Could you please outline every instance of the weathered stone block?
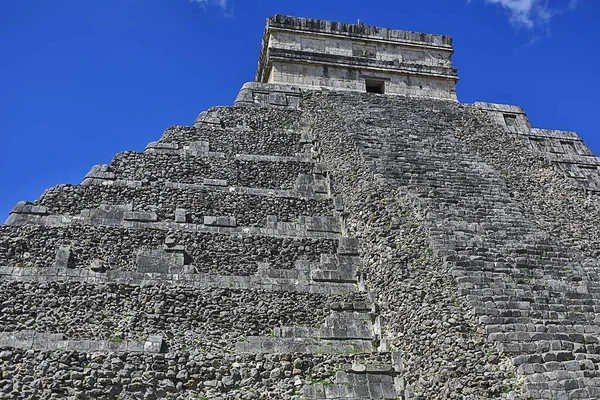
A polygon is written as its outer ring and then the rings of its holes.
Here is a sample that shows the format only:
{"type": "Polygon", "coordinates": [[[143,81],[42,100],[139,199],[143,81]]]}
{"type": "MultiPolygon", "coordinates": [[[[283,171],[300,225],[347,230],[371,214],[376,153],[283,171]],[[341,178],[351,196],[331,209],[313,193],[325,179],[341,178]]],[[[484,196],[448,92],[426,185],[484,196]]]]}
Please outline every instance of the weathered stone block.
{"type": "Polygon", "coordinates": [[[181,223],[185,223],[188,222],[188,217],[187,210],[182,208],[177,208],[175,211],[175,222],[181,223]]]}
{"type": "Polygon", "coordinates": [[[154,142],[149,142],[144,151],[146,153],[174,154],[178,153],[180,147],[178,143],[170,142],[159,142],[154,141],[154,142]]]}
{"type": "Polygon", "coordinates": [[[237,226],[235,217],[229,217],[221,216],[217,217],[213,216],[204,216],[204,225],[208,226],[231,227],[235,227],[237,226]]]}
{"type": "Polygon", "coordinates": [[[86,174],[82,183],[83,184],[89,180],[115,180],[115,173],[111,171],[111,167],[106,164],[99,164],[101,165],[96,165],[92,167],[90,171],[86,174]]]}
{"type": "Polygon", "coordinates": [[[354,238],[349,238],[343,237],[339,239],[338,251],[336,252],[340,255],[348,255],[352,256],[359,255],[359,244],[358,239],[354,238]]]}
{"type": "Polygon", "coordinates": [[[340,224],[340,219],[337,217],[305,217],[306,228],[308,231],[331,232],[338,233],[341,231],[340,224]]]}
{"type": "Polygon", "coordinates": [[[54,263],[54,267],[59,268],[72,268],[73,266],[72,264],[71,249],[69,245],[62,245],[57,249],[54,263]]]}
{"type": "Polygon", "coordinates": [[[10,214],[22,214],[43,215],[48,215],[47,207],[43,206],[35,205],[27,201],[19,201],[13,208],[10,212],[10,214]]]}
{"type": "Polygon", "coordinates": [[[241,89],[234,103],[234,107],[264,107],[266,106],[298,109],[300,104],[300,90],[296,87],[285,85],[265,84],[257,82],[247,82],[241,89]]]}
{"type": "Polygon", "coordinates": [[[88,218],[93,221],[97,221],[102,222],[102,220],[123,220],[126,213],[131,212],[133,207],[132,204],[117,205],[105,204],[101,204],[98,208],[94,209],[85,209],[80,212],[81,217],[88,218]]]}
{"type": "Polygon", "coordinates": [[[219,186],[224,187],[228,185],[228,184],[227,180],[219,179],[210,179],[206,178],[204,179],[203,180],[203,185],[210,186],[219,186]]]}
{"type": "Polygon", "coordinates": [[[169,273],[179,271],[183,268],[185,261],[185,255],[183,251],[166,251],[162,249],[158,250],[149,250],[143,249],[138,252],[137,257],[137,271],[144,273],[169,273]]]}
{"type": "Polygon", "coordinates": [[[195,141],[184,147],[184,150],[189,154],[193,156],[199,156],[207,154],[210,150],[209,149],[209,142],[207,141],[195,141]]]}
{"type": "Polygon", "coordinates": [[[215,125],[213,126],[221,127],[221,121],[219,117],[214,113],[206,111],[204,111],[199,114],[194,123],[195,128],[196,127],[201,127],[203,123],[204,124],[215,125]]]}
{"type": "Polygon", "coordinates": [[[154,222],[158,220],[158,216],[157,216],[156,212],[141,211],[128,211],[123,213],[123,220],[131,221],[154,222]]]}

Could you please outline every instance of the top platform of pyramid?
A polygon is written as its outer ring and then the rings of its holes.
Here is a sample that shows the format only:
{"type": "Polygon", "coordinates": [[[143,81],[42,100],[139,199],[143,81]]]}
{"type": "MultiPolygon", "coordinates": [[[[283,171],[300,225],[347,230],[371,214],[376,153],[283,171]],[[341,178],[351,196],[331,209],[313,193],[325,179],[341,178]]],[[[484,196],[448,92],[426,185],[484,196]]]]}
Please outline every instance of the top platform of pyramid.
{"type": "Polygon", "coordinates": [[[362,23],[352,24],[276,15],[267,19],[256,76],[256,82],[294,85],[303,88],[370,92],[456,100],[457,70],[452,67],[452,37],[368,26],[362,23]]]}

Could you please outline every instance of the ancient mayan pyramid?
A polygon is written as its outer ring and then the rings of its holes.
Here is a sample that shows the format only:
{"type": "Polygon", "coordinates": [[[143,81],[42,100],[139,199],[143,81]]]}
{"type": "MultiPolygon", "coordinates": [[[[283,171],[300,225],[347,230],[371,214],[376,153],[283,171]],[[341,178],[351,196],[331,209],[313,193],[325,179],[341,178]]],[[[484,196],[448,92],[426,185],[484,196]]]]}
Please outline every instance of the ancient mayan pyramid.
{"type": "Polygon", "coordinates": [[[46,191],[35,203],[19,202],[0,231],[0,398],[17,399],[487,399],[510,398],[553,399],[600,399],[600,175],[600,161],[575,133],[532,128],[521,107],[486,103],[460,104],[456,99],[457,73],[451,62],[453,47],[449,37],[277,15],[267,20],[255,82],[244,85],[232,107],[216,107],[201,113],[192,126],[173,126],[142,152],[122,152],[108,165],[95,165],[79,185],[59,185],[46,191]]]}

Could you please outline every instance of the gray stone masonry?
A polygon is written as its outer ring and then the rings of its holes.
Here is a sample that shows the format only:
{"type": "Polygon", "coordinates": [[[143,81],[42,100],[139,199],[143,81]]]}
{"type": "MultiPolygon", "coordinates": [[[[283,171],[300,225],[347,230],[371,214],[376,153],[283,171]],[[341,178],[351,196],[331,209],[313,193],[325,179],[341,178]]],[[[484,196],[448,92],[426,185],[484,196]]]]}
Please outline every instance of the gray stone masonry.
{"type": "Polygon", "coordinates": [[[456,100],[457,71],[452,67],[451,57],[453,52],[452,37],[410,32],[362,25],[277,15],[267,19],[256,76],[256,82],[243,87],[235,105],[268,105],[272,107],[298,108],[297,88],[312,89],[330,89],[338,91],[359,91],[372,90],[381,93],[456,100]],[[271,89],[266,89],[265,83],[272,83],[271,89]],[[292,86],[285,90],[285,84],[292,86]]]}
{"type": "Polygon", "coordinates": [[[116,338],[110,341],[98,340],[71,340],[65,339],[64,334],[51,334],[26,331],[21,331],[14,333],[8,333],[4,332],[0,333],[0,347],[10,347],[26,349],[32,349],[45,351],[50,350],[72,351],[85,352],[125,352],[134,353],[138,352],[157,353],[163,352],[165,348],[162,336],[151,336],[145,341],[124,341],[116,338]]]}
{"type": "Polygon", "coordinates": [[[524,111],[520,107],[514,106],[477,102],[474,106],[482,110],[499,126],[512,133],[522,136],[525,145],[538,154],[542,160],[553,165],[571,179],[576,184],[590,191],[600,192],[600,159],[585,145],[580,137],[574,132],[540,129],[532,127],[524,111]]]}
{"type": "Polygon", "coordinates": [[[234,103],[234,107],[254,107],[267,106],[298,109],[300,105],[300,89],[287,85],[265,84],[257,82],[247,82],[241,89],[234,103]]]}
{"type": "Polygon", "coordinates": [[[93,166],[80,185],[60,185],[49,189],[33,203],[19,201],[0,230],[0,399],[101,399],[353,400],[378,399],[600,399],[600,162],[575,133],[533,128],[521,107],[486,103],[462,105],[455,101],[456,70],[451,66],[452,42],[450,37],[276,15],[268,20],[256,81],[243,86],[232,107],[215,107],[200,113],[191,127],[171,126],[142,152],[119,152],[110,164],[93,166]]]}
{"type": "MultiPolygon", "coordinates": [[[[342,191],[349,219],[345,223],[347,233],[361,238],[360,246],[368,260],[363,271],[372,289],[379,287],[384,329],[388,336],[386,345],[401,350],[402,393],[405,398],[434,398],[464,395],[476,397],[489,396],[496,390],[493,382],[481,377],[467,388],[463,379],[448,370],[488,371],[514,368],[518,378],[504,391],[528,398],[596,398],[598,390],[597,260],[589,256],[598,235],[594,205],[599,199],[572,184],[567,177],[547,163],[504,124],[500,125],[472,107],[465,107],[447,102],[388,98],[369,95],[342,95],[330,93],[309,96],[304,106],[318,114],[306,121],[324,147],[320,150],[337,170],[329,172],[337,192],[342,191]],[[432,266],[437,264],[441,275],[425,268],[423,277],[410,272],[417,265],[403,262],[404,251],[399,252],[393,226],[404,217],[388,213],[399,196],[417,209],[420,217],[415,218],[429,236],[432,254],[420,260],[432,266]],[[473,334],[458,341],[451,340],[453,328],[462,318],[458,312],[462,306],[469,309],[475,320],[464,319],[463,325],[473,334]],[[347,157],[352,148],[358,149],[367,171],[363,176],[347,157]],[[396,191],[396,199],[372,191],[365,197],[360,191],[373,186],[396,191]],[[450,291],[445,305],[442,298],[446,284],[458,288],[458,299],[450,291]],[[546,212],[557,207],[564,216],[550,225],[550,216],[546,212]],[[574,198],[561,204],[550,197],[550,191],[561,197],[574,198]],[[343,134],[352,139],[347,149],[339,148],[343,134]],[[389,273],[396,264],[400,280],[396,283],[389,273]],[[429,285],[418,289],[429,274],[429,285]],[[424,346],[414,340],[417,336],[424,339],[424,346]],[[493,347],[481,353],[481,345],[493,347]],[[569,240],[561,230],[567,228],[569,240]]],[[[497,106],[503,112],[517,114],[516,107],[497,106]]],[[[528,121],[518,116],[514,126],[528,127],[528,121]]],[[[511,381],[505,374],[504,385],[511,381]]]]}

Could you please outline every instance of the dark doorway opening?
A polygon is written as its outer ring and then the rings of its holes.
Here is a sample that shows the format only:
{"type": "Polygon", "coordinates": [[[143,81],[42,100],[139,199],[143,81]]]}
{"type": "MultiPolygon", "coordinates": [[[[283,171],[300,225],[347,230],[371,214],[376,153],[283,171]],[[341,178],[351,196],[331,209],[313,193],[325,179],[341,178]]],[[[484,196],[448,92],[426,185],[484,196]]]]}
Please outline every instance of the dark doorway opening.
{"type": "Polygon", "coordinates": [[[503,114],[504,120],[507,127],[516,127],[517,125],[517,116],[512,114],[503,114]]]}
{"type": "Polygon", "coordinates": [[[384,94],[384,90],[385,86],[384,81],[378,80],[365,79],[366,88],[366,92],[371,93],[373,93],[384,94]]]}

